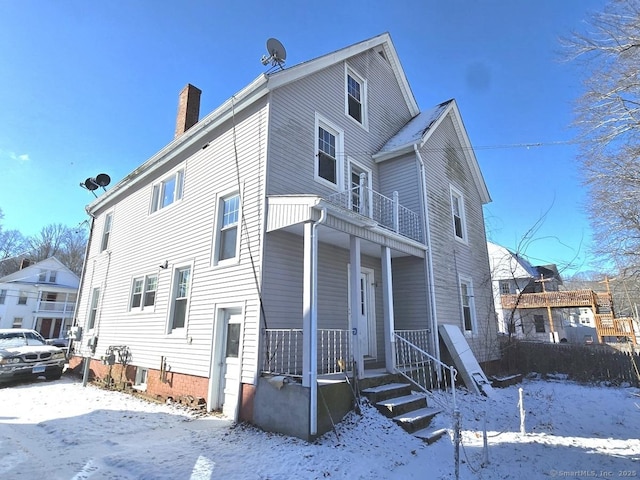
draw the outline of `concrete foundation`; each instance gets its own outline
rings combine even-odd
[[[294,380],[287,377],[260,377],[255,392],[253,416],[253,423],[264,430],[297,437],[310,442],[332,429],[332,423],[338,423],[353,408],[353,395],[349,385],[344,382],[318,383],[317,414],[317,432],[314,436],[310,434],[309,406],[310,390]]]

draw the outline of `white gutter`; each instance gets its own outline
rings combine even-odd
[[[325,222],[327,217],[327,210],[323,207],[318,221],[314,222],[311,228],[312,260],[311,258],[312,265],[311,292],[312,294],[310,318],[310,333],[309,337],[310,345],[310,364],[309,368],[310,384],[310,402],[309,407],[310,435],[316,435],[317,433],[317,346],[317,291],[318,279],[317,270],[318,258],[317,235],[317,227]]]
[[[423,186],[422,191],[425,231],[427,246],[427,275],[431,322],[431,333],[435,357],[440,361],[440,354],[438,332],[436,304],[434,285],[434,278],[433,265],[432,248],[430,228],[430,221],[428,203],[426,176],[426,167],[418,148],[417,144],[414,144],[414,150],[419,161],[422,182]]]

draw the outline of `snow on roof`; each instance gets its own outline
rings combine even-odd
[[[378,153],[383,153],[395,151],[407,146],[418,143],[422,139],[429,129],[440,116],[453,100],[448,100],[428,110],[421,112],[414,117],[383,146]]]

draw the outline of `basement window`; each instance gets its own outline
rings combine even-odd
[[[148,369],[144,368],[139,368],[139,366],[136,370],[136,374],[134,386],[135,389],[143,391],[146,391],[147,387],[148,373]]]

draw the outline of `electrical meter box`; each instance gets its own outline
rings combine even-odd
[[[82,327],[78,326],[72,326],[69,330],[68,334],[69,338],[76,341],[81,339],[82,335]]]

